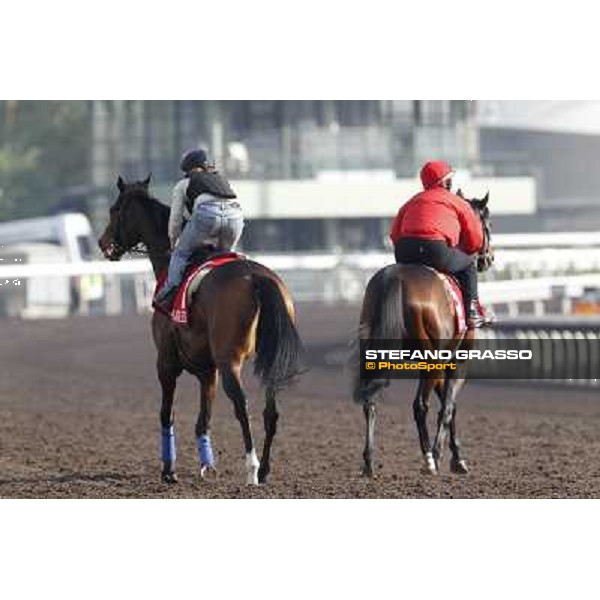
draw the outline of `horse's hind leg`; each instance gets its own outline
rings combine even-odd
[[[246,397],[242,389],[240,375],[241,367],[240,363],[219,365],[219,370],[221,374],[224,391],[233,402],[235,414],[241,426],[246,454],[246,466],[247,484],[258,484],[258,475],[259,463],[254,446],[251,431]]]
[[[434,379],[422,376],[419,381],[417,392],[413,404],[413,412],[418,432],[421,449],[425,463],[423,469],[425,473],[432,474],[437,474],[437,468],[432,452],[427,424],[427,415],[429,404],[429,399],[435,383]]]
[[[468,467],[465,459],[461,457],[460,443],[456,432],[457,394],[464,384],[465,380],[467,366],[465,362],[459,365],[458,381],[457,386],[454,391],[454,400],[451,418],[449,425],[449,445],[452,456],[450,466],[452,472],[458,474],[464,474],[468,473]]]
[[[376,404],[375,399],[378,392],[390,382],[382,381],[360,380],[358,390],[358,397],[362,403],[365,420],[365,444],[363,452],[363,460],[362,475],[371,478],[374,476],[373,464],[374,454],[374,441],[376,418]]]
[[[452,472],[459,474],[467,474],[469,469],[464,458],[461,458],[460,447],[460,443],[456,434],[456,402],[455,404],[449,427],[449,445],[452,455],[450,466]]]
[[[456,399],[458,393],[464,384],[464,378],[457,378],[456,373],[452,374],[447,372],[443,391],[440,395],[441,407],[438,416],[438,426],[433,451],[434,458],[438,467],[442,457],[446,436],[450,428],[455,413]]]
[[[278,419],[279,415],[277,410],[276,397],[276,393],[274,389],[267,389],[266,396],[266,405],[263,414],[265,433],[265,437],[262,456],[258,473],[258,479],[259,483],[266,483],[270,472],[270,453],[273,440],[276,433]]]
[[[171,484],[177,482],[177,476],[175,471],[176,457],[176,445],[174,425],[174,413],[173,408],[176,379],[180,372],[165,369],[159,367],[159,378],[162,389],[162,399],[160,412],[161,434],[161,455],[163,466],[161,478],[163,482]]]
[[[376,404],[375,400],[376,396],[381,390],[389,385],[389,380],[361,380],[358,381],[355,393],[355,397],[362,403],[366,429],[365,442],[365,446],[363,452],[363,460],[362,475],[371,478],[374,476],[373,464],[374,452],[374,441],[376,418]]]
[[[200,392],[200,410],[195,430],[197,441],[198,454],[200,469],[200,474],[203,479],[216,476],[215,463],[210,436],[210,425],[212,413],[212,407],[216,394],[216,387],[217,379],[216,368],[214,367],[198,376],[201,385]]]

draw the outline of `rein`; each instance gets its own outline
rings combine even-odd
[[[150,251],[144,243],[141,242],[128,249],[124,249],[118,245],[119,250],[123,250],[124,255],[126,253],[137,254],[147,256],[152,256],[150,255],[159,256],[169,256],[171,251],[155,252]],[[114,245],[117,247],[117,244]]]
[[[487,223],[481,218],[484,235],[485,247],[485,252],[479,254],[477,259],[478,267],[481,266],[481,270],[487,270],[493,263],[493,253],[491,250],[490,245],[491,235]]]
[[[494,261],[494,254],[491,248],[491,235],[489,221],[483,216],[481,212],[471,200],[467,200],[472,207],[479,218],[482,227],[484,240],[483,246],[485,251],[478,253],[476,261],[478,271],[484,271],[491,267]],[[464,197],[459,189],[459,196],[464,199]]]

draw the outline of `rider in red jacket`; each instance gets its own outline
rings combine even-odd
[[[401,207],[392,225],[390,236],[394,245],[396,262],[425,264],[443,272],[452,273],[463,289],[468,327],[473,328],[480,327],[491,322],[492,318],[479,302],[477,291],[477,273],[475,262],[484,240],[481,221],[467,202],[451,192],[453,170],[445,161],[433,161],[425,164],[420,174],[424,189]]]

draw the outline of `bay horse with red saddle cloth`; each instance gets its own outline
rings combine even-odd
[[[456,312],[463,311],[461,298],[453,298],[452,291],[439,272],[430,267],[417,264],[393,264],[378,271],[368,282],[362,306],[359,328],[359,340],[368,345],[368,340],[394,340],[406,340],[421,350],[446,350],[469,349],[475,337],[475,329],[460,328]],[[457,396],[465,381],[467,365],[466,361],[457,361],[457,370],[421,371],[416,396],[413,403],[413,410],[426,472],[433,474],[438,472],[447,433],[451,452],[451,470],[456,473],[468,473],[468,467],[461,453],[456,431],[456,404]],[[362,404],[366,423],[366,439],[363,455],[363,475],[373,477],[374,436],[376,410],[375,395],[390,384],[387,378],[361,379],[360,370],[356,364],[353,388],[354,399]],[[485,240],[476,258],[477,271],[486,271],[493,263],[493,252],[490,242],[490,215],[488,205],[489,194],[483,199],[467,200],[481,221]],[[429,436],[427,418],[430,395],[435,390],[441,405],[437,421],[437,433],[432,447]]]
[[[177,480],[175,466],[176,456],[173,403],[177,377],[185,370],[198,378],[200,385],[200,407],[196,430],[201,477],[206,478],[216,473],[210,433],[212,407],[216,394],[218,373],[225,392],[232,402],[235,414],[241,426],[245,450],[246,483],[253,484],[266,482],[270,471],[270,454],[278,418],[276,399],[277,392],[291,383],[300,370],[302,344],[294,323],[294,310],[291,297],[283,281],[265,266],[243,257],[228,257],[233,259],[205,273],[191,299],[186,326],[175,323],[170,316],[155,310],[152,318],[152,333],[157,352],[157,371],[162,390],[162,402],[160,412],[162,456],[162,481],[174,484]],[[119,196],[110,209],[110,220],[98,243],[104,256],[111,261],[119,260],[125,253],[143,245],[158,279],[168,269],[170,254],[167,228],[170,209],[149,195],[150,177],[143,181],[127,183],[118,177]],[[262,456],[259,462],[255,451],[246,398],[241,381],[242,364],[255,353],[254,372],[265,387],[266,405],[263,413],[265,434]]]

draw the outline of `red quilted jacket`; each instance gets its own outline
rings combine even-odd
[[[480,220],[471,207],[466,201],[448,191],[439,185],[426,190],[418,194],[401,207],[391,227],[390,236],[394,245],[403,237],[417,238],[446,241],[449,246],[458,247],[466,253],[471,254],[478,252],[481,248],[483,243],[483,232]]]

